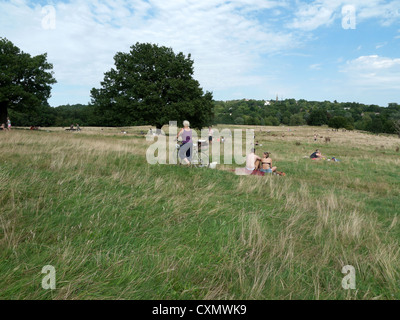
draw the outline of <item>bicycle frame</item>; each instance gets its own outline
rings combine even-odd
[[[191,164],[196,167],[209,167],[209,158],[208,154],[205,153],[198,150],[198,144],[194,142],[192,151],[193,151]],[[177,143],[176,147],[177,149],[177,164],[181,164],[180,160],[179,159],[179,153],[180,149],[182,146],[181,144]]]

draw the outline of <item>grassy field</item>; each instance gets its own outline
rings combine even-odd
[[[166,165],[147,165],[145,154],[150,143],[139,133],[147,128],[127,128],[128,135],[121,134],[119,129],[85,128],[79,133],[53,128],[37,132],[20,130],[0,134],[0,299],[400,299],[400,151],[400,138],[353,132],[330,132],[325,128],[311,128],[255,127],[256,139],[263,145],[256,152],[270,151],[275,164],[288,176],[237,176],[230,171],[237,165],[219,165],[216,170]],[[44,276],[41,272],[44,265],[53,265],[56,270],[57,290],[44,290],[41,285]],[[346,264],[356,268],[356,290],[344,290],[341,285],[344,275],[341,271]],[[316,162],[306,159],[317,147],[327,156],[340,158],[341,162]],[[316,143],[312,140],[315,131],[321,137],[330,136],[331,142],[326,144],[322,138]]]

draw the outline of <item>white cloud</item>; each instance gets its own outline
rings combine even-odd
[[[396,0],[394,1],[373,1],[373,5],[363,5],[365,6],[360,5],[361,9],[358,14],[358,19],[363,20],[374,18],[378,18],[383,26],[389,26],[396,22],[400,20],[400,1]]]
[[[130,46],[138,42],[149,42],[172,47],[175,52],[191,53],[195,63],[195,77],[206,90],[213,91],[216,97],[223,98],[218,94],[239,91],[266,95],[277,90],[289,92],[294,86],[281,76],[280,68],[286,64],[291,65],[304,64],[311,72],[320,68],[316,60],[303,62],[314,53],[295,50],[317,40],[319,35],[314,30],[337,23],[341,16],[342,5],[350,4],[357,8],[357,23],[373,18],[379,19],[382,25],[393,23],[397,18],[400,0],[389,1],[377,0],[317,0],[313,1],[229,0],[105,0],[83,1],[76,0],[48,2],[56,8],[56,30],[46,30],[42,28],[42,5],[30,0],[0,0],[0,28],[2,34],[23,50],[32,54],[48,53],[48,60],[54,64],[55,76],[59,83],[54,86],[51,104],[88,102],[91,87],[99,87],[103,74],[113,66],[113,55],[119,51],[128,52]],[[274,75],[274,79],[262,72]],[[71,92],[69,99],[65,92]],[[86,90],[87,97],[82,96]]]
[[[88,101],[90,87],[98,87],[104,73],[112,67],[114,54],[119,51],[129,52],[129,47],[137,42],[149,42],[172,47],[175,52],[191,53],[195,63],[195,76],[206,90],[213,91],[238,86],[255,86],[268,80],[264,77],[251,74],[261,64],[260,55],[273,54],[292,47],[296,45],[296,38],[289,32],[285,33],[261,22],[253,17],[251,13],[280,8],[286,3],[278,1],[270,1],[250,0],[245,3],[238,0],[226,2],[222,0],[175,0],[171,1],[159,0],[108,0],[55,2],[56,16],[56,30],[43,30],[41,23],[43,17],[42,6],[26,0],[0,1],[0,28],[5,36],[23,50],[33,54],[48,53],[48,60],[54,64],[55,76],[58,82],[53,91],[54,101],[64,85],[80,85],[88,88]]]
[[[332,2],[328,2],[324,3],[319,1],[317,1],[310,4],[304,4],[300,5],[295,15],[294,20],[290,23],[288,25],[289,28],[298,29],[307,31],[311,31],[316,29],[322,26],[327,26],[332,24],[335,19],[334,13],[337,6],[333,5],[332,6]]]
[[[359,23],[369,19],[375,18],[380,20],[381,25],[388,26],[400,20],[400,0],[393,0],[389,1],[385,0],[315,0],[314,2],[308,3],[299,2],[299,6],[295,10],[293,22],[292,21],[286,25],[290,28],[311,31],[323,26],[330,26],[337,20],[341,20],[343,17],[341,10],[344,6],[349,5],[353,6],[356,11],[356,21]]]
[[[373,90],[378,91],[383,89],[386,90],[395,90],[400,89],[400,58],[393,58],[383,57],[376,55],[370,55],[368,56],[362,56],[356,59],[347,62],[346,65],[341,68],[341,72],[347,75],[349,81],[352,85],[365,90]]]
[[[387,42],[384,42],[386,43],[377,44],[375,48],[378,49],[382,48],[387,45]]]
[[[311,68],[309,69],[316,70],[321,70],[321,66],[323,65],[320,64],[313,64],[309,66]]]

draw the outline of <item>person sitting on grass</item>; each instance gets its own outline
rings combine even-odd
[[[261,167],[260,171],[266,173],[271,173],[276,172],[277,168],[272,166],[272,160],[270,157],[270,153],[268,152],[264,152],[263,157],[263,159],[261,159]]]
[[[313,160],[319,160],[323,159],[323,157],[319,149],[318,149],[309,157]]]
[[[246,161],[246,170],[252,172],[258,168],[259,163],[262,159],[258,156],[255,153],[256,150],[253,148],[252,150],[251,148],[251,153],[247,156]]]

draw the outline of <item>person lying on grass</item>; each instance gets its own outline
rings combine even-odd
[[[277,168],[272,166],[272,160],[270,157],[270,153],[268,152],[264,152],[263,157],[261,160],[260,167],[260,171],[266,173],[271,173],[276,172]]]

